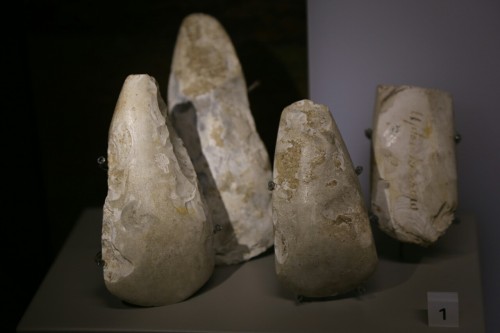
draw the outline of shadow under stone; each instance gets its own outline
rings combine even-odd
[[[246,246],[239,244],[237,239],[228,214],[212,173],[208,162],[203,152],[200,138],[198,132],[198,128],[204,124],[198,124],[198,121],[195,106],[190,102],[185,102],[174,106],[171,113],[171,117],[172,123],[177,133],[184,143],[197,175],[199,183],[213,222],[215,235],[216,255],[224,255],[227,249],[236,249],[240,247],[244,247],[244,252],[249,249]]]

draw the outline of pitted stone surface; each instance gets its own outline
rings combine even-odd
[[[443,235],[453,220],[457,204],[457,177],[455,157],[455,136],[451,94],[441,90],[410,86],[378,85],[372,136],[372,210],[378,217],[380,228],[389,235],[401,241],[426,246],[433,243]]]
[[[155,79],[147,75],[129,75],[125,81],[118,99],[109,131],[108,154],[108,192],[105,200],[102,233],[102,258],[104,262],[104,279],[107,289],[118,298],[130,303],[143,306],[156,306],[179,302],[189,297],[205,283],[212,274],[214,266],[213,227],[199,189],[195,172],[185,148],[166,117],[166,106],[159,93]]]
[[[359,182],[344,142],[328,108],[308,100],[301,100],[287,107],[282,112],[277,139],[273,173],[274,189],[272,193],[273,217],[275,236],[276,273],[281,283],[297,295],[312,297],[327,297],[348,292],[363,283],[374,271],[378,260],[367,212],[361,193]]]
[[[266,149],[257,132],[248,102],[247,89],[241,66],[229,36],[215,18],[204,14],[192,14],[185,18],[181,25],[176,42],[169,81],[168,94],[169,111],[175,128],[185,143],[201,184],[214,224],[221,228],[215,235],[216,264],[235,264],[249,259],[262,253],[272,246],[273,240],[270,194],[266,186],[272,177],[270,161]]]

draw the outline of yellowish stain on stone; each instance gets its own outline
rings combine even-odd
[[[348,216],[344,215],[338,215],[338,216],[335,220],[334,222],[337,223],[347,223],[352,222],[352,218]]]
[[[254,192],[251,187],[247,187],[244,192],[243,195],[244,195],[243,200],[243,202],[248,203],[246,202],[251,202],[252,197],[253,197]]]
[[[340,160],[336,157],[334,159],[334,164],[336,168],[340,168],[342,164]]]
[[[178,207],[175,207],[176,211],[181,215],[187,215],[189,211],[188,210],[186,207],[182,206]]]
[[[423,129],[423,134],[425,138],[429,138],[431,135],[433,131],[433,129],[431,125],[430,124],[426,124],[428,125]]]
[[[336,180],[334,179],[326,183],[326,186],[329,187],[334,187],[338,184]]]
[[[224,142],[222,136],[223,129],[220,127],[214,127],[210,134],[211,138],[215,141],[216,146],[221,147],[223,147],[224,146]]]
[[[311,160],[310,164],[310,168],[308,169],[306,177],[304,177],[304,182],[309,182],[318,178],[318,174],[315,169],[325,163],[326,159],[326,152],[324,151],[317,151],[315,155]]]
[[[220,177],[220,181],[218,184],[219,191],[230,191],[233,183],[235,183],[235,178],[232,172],[226,172]]]
[[[299,163],[297,163],[301,157],[302,149],[300,143],[296,140],[291,140],[287,142],[291,145],[282,153],[278,153],[276,157],[277,179],[278,183],[281,184],[284,182],[287,182],[290,189],[297,189],[299,184],[299,179],[297,178],[297,174],[299,166]]]

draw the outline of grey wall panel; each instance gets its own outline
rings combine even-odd
[[[478,217],[482,274],[487,332],[496,332],[500,327],[500,318],[496,315],[500,304],[500,266],[499,262],[500,250],[498,239],[500,227],[497,209],[499,199],[498,188],[500,184],[500,138],[496,132],[500,122],[500,2],[455,0],[396,1],[308,0],[308,35],[309,93],[312,100],[330,107],[350,152],[354,164],[364,166],[364,171],[360,178],[367,203],[369,199],[369,157],[370,143],[363,132],[371,126],[376,84],[407,84],[442,89],[450,92],[454,97],[456,129],[464,138],[457,148],[457,159],[459,186],[459,211],[473,213]]]

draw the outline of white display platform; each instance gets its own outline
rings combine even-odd
[[[448,332],[484,332],[483,309],[477,243],[476,222],[473,216],[460,216],[460,223],[452,225],[447,232],[435,245],[426,249],[406,244],[402,245],[374,229],[379,259],[377,271],[365,284],[365,292],[327,300],[298,303],[292,295],[281,288],[274,274],[274,257],[272,251],[243,264],[217,268],[208,283],[194,296],[181,303],[161,307],[143,308],[127,305],[108,293],[104,285],[101,268],[96,265],[94,258],[100,247],[102,212],[100,208],[89,208],[84,211],[18,325],[18,332],[351,332]],[[457,292],[459,299],[459,328],[428,327],[427,315],[427,292]]]

